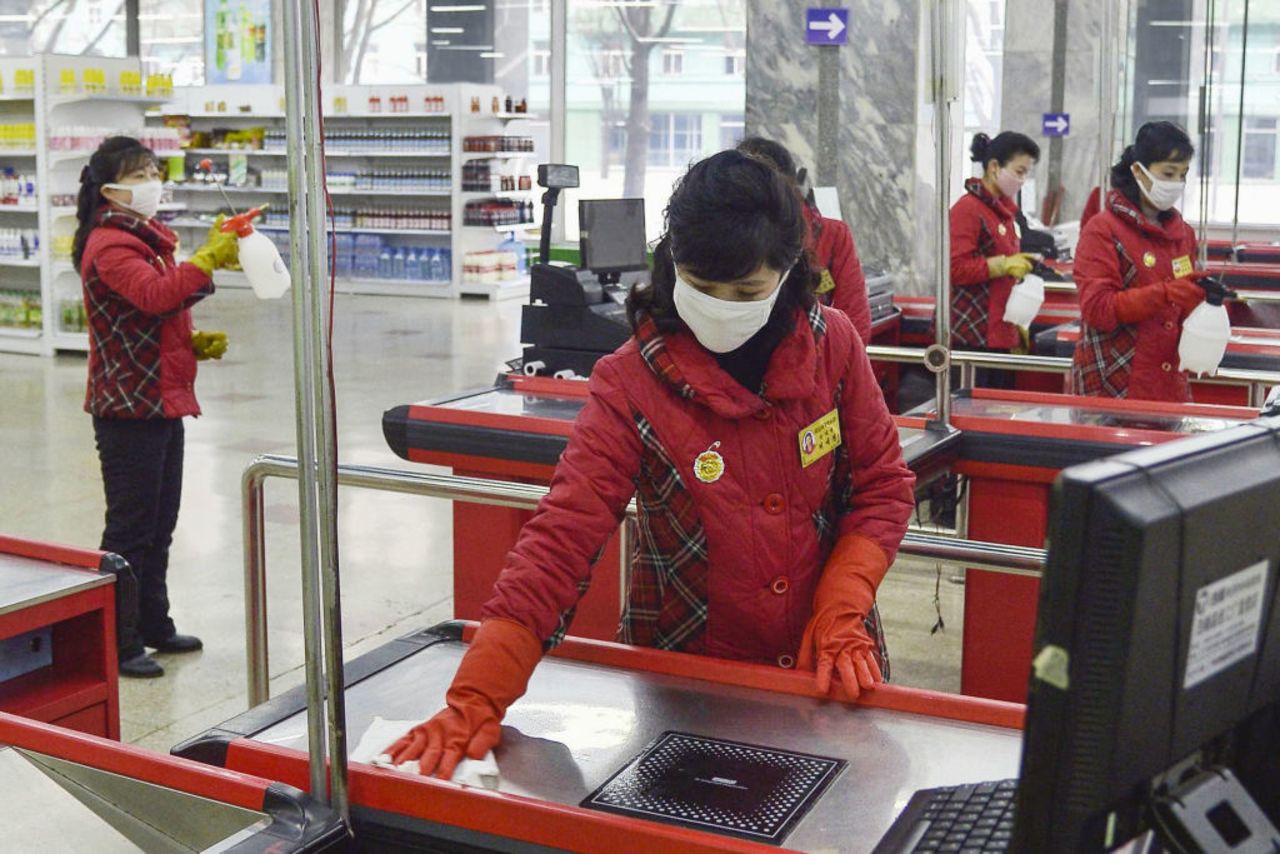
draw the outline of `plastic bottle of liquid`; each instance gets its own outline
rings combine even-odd
[[[404,250],[401,248],[397,248],[393,257],[392,268],[392,278],[401,279],[405,278],[405,261]]]
[[[239,262],[246,275],[255,294],[261,299],[272,299],[281,297],[290,287],[290,275],[276,247],[268,237],[252,227],[252,220],[262,214],[262,207],[254,209],[230,218],[223,223],[222,231],[237,233],[239,240]]]
[[[1043,278],[1035,274],[1029,274],[1012,287],[1003,316],[1004,321],[1023,328],[1029,328],[1045,300],[1045,284]]]
[[[405,271],[404,278],[411,281],[416,281],[421,279],[420,260],[418,252],[411,247],[407,252],[404,264]]]
[[[379,255],[378,266],[378,276],[381,278],[392,278],[393,258],[390,247],[384,247]]]
[[[1225,288],[1212,280],[1206,280],[1206,300],[1195,308],[1184,321],[1178,348],[1180,369],[1199,375],[1203,373],[1214,375],[1224,355],[1231,333],[1229,318],[1223,302],[1227,293]]]
[[[447,280],[448,276],[442,250],[438,248],[432,250],[432,254],[430,262],[430,279],[435,282],[442,282]]]

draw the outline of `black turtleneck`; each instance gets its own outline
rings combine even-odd
[[[794,328],[793,314],[780,298],[775,305],[766,324],[741,346],[729,352],[712,354],[721,368],[743,386],[754,393],[759,393],[772,355],[777,346]]]

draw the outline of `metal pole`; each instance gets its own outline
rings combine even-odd
[[[248,696],[250,708],[266,701],[269,696],[269,672],[267,627],[267,598],[265,568],[265,546],[263,473],[252,464],[242,475],[243,538],[246,638],[246,653],[249,664]]]
[[[951,13],[954,0],[934,0],[932,10],[931,45],[932,92],[935,109],[936,161],[935,180],[938,206],[935,233],[937,256],[935,310],[934,322],[937,346],[944,349],[950,348],[950,258],[949,235],[951,131],[951,102],[955,97],[958,84],[950,67],[951,53],[948,49],[948,35],[954,33],[956,38],[963,38],[964,29],[950,27],[955,18]],[[949,425],[951,402],[949,369],[944,364],[935,374],[937,409],[937,422],[944,427]]]
[[[567,21],[567,10],[568,0],[550,0],[550,163],[565,163],[566,143]],[[552,228],[552,241],[563,241],[565,237],[563,206],[554,210]]]
[[[1110,185],[1110,171],[1113,160],[1113,149],[1115,134],[1115,102],[1117,86],[1116,76],[1117,68],[1115,33],[1122,28],[1118,25],[1116,0],[1102,0],[1102,11],[1100,22],[1098,88],[1099,132],[1098,158],[1100,199],[1105,210],[1105,197]]]
[[[323,643],[321,648],[312,648],[308,654],[323,653],[326,682],[330,801],[332,808],[349,824],[345,700],[337,521],[337,453],[331,360],[329,356],[329,245],[326,219],[327,213],[319,60],[320,38],[315,4],[304,1],[301,14],[302,72],[305,114],[304,155],[306,174],[306,235],[310,251],[308,271],[312,293],[309,335],[312,341],[312,382],[310,390],[318,417],[312,424],[317,433],[316,473],[319,550],[320,600]]]
[[[1233,208],[1231,251],[1233,261],[1238,261],[1237,252],[1239,218],[1240,184],[1242,173],[1243,143],[1243,127],[1245,107],[1245,78],[1247,66],[1247,49],[1249,32],[1250,0],[1244,0],[1242,39],[1241,78],[1239,88],[1235,184]]]
[[[304,42],[302,18],[312,12],[299,0],[287,0],[284,4],[285,28],[285,80],[290,226],[295,239],[291,243],[292,296],[294,315],[294,365],[296,432],[300,459],[305,463],[299,468],[299,495],[304,644],[307,651],[305,667],[308,704],[309,781],[311,795],[327,803],[326,754],[323,720],[323,660],[319,653],[322,641],[318,575],[319,561],[316,467],[315,398],[311,391],[314,387],[315,342],[309,333],[314,295],[309,280],[313,242],[307,239],[305,154],[303,116],[308,82],[303,75],[302,54],[315,46]]]

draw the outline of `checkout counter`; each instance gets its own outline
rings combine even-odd
[[[435,400],[394,407],[383,414],[383,432],[391,450],[404,460],[449,467],[457,475],[548,484],[576,417],[587,399],[587,382],[510,374],[501,376],[493,387]],[[532,511],[458,502],[454,504],[454,614],[461,619],[478,619],[507,554]],[[597,566],[619,568],[618,572],[597,570],[589,591],[579,605],[570,632],[579,637],[613,640],[625,592],[620,587],[624,554],[618,534],[614,536],[603,552]],[[924,418],[897,415],[898,433],[907,463],[917,474],[919,489],[947,471],[960,436],[926,429]]]
[[[468,787],[353,762],[348,769],[353,831],[367,850],[442,850],[652,852],[801,851],[870,851],[913,793],[919,788],[1017,776],[1021,749],[1022,706],[884,685],[853,706],[815,696],[811,676],[762,665],[720,661],[711,669],[704,657],[568,638],[537,666],[526,693],[505,716],[498,790]],[[448,622],[390,643],[347,664],[346,715],[352,745],[376,716],[399,720],[423,720],[439,708],[474,626]],[[299,687],[174,748],[178,755],[304,787],[308,781],[305,691]],[[657,748],[668,752],[669,797],[650,802],[629,794],[627,771]]]
[[[1045,545],[1053,480],[1063,468],[1143,446],[1166,442],[1188,435],[1225,429],[1255,419],[1258,411],[1242,407],[1118,400],[975,388],[952,394],[951,423],[961,433],[952,472],[964,476],[968,495],[967,537],[974,540],[1040,548]],[[1039,594],[1038,579],[970,568],[965,575],[965,612],[963,634],[961,688],[964,694],[1021,702],[1025,698]],[[912,414],[931,417],[932,401]]]

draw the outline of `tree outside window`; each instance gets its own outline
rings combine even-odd
[[[1274,180],[1276,176],[1277,118],[1267,118],[1249,117],[1245,119],[1244,130],[1242,177],[1246,178]]]
[[[126,55],[125,0],[10,0],[0,0],[0,54],[21,55],[40,53],[56,53],[121,57]]]
[[[343,83],[421,83],[425,80],[426,32],[426,0],[341,0],[343,12]]]

